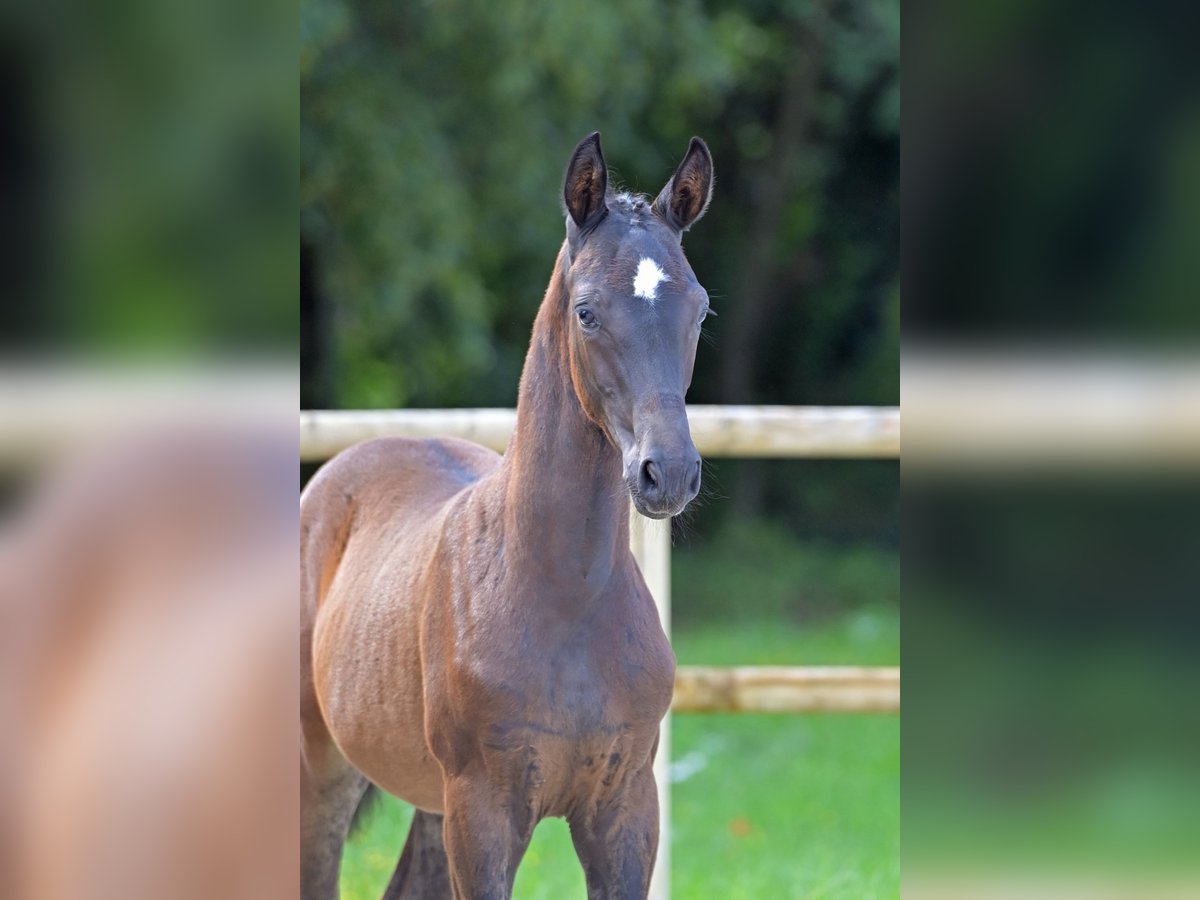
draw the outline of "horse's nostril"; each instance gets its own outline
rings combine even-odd
[[[647,459],[643,461],[640,470],[640,483],[639,488],[644,493],[650,493],[655,491],[658,487],[660,483],[660,478],[657,465],[652,459]]]
[[[698,458],[695,463],[689,485],[690,493],[694,495],[699,491],[701,476],[701,463]]]

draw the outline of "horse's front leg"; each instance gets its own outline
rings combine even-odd
[[[642,900],[646,898],[657,852],[659,828],[659,812],[656,786],[650,761],[624,783],[570,817],[571,832],[576,851],[585,872],[589,900]]]
[[[502,789],[482,773],[457,776],[446,779],[444,840],[455,900],[506,900],[511,897],[517,867],[527,848],[535,823],[524,798],[514,795],[512,789]]]

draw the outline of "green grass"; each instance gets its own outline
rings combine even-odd
[[[725,715],[681,715],[673,718],[672,761],[692,774],[673,785],[671,835],[672,896],[676,898],[893,898],[899,896],[899,719],[894,716],[813,715],[805,716]],[[876,605],[806,624],[754,616],[726,624],[685,626],[672,637],[682,664],[899,664],[899,615],[895,607]],[[380,897],[405,838],[410,812],[405,805],[389,797],[358,836],[349,843],[343,867],[343,897],[355,900]],[[585,896],[583,878],[564,821],[547,820],[540,824],[517,876],[515,897],[550,900]]]

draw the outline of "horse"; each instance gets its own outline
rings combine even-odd
[[[535,321],[519,388],[516,429],[503,456],[463,440],[384,438],[355,445],[331,459],[310,481],[301,498],[301,883],[305,900],[337,897],[342,846],[366,787],[373,784],[415,806],[411,831],[384,897],[507,898],[536,823],[546,817],[566,817],[591,898],[645,898],[658,848],[658,803],[652,767],[660,727],[672,699],[676,660],[629,546],[628,497],[641,515],[659,520],[677,514],[698,494],[701,460],[691,439],[684,401],[709,300],[682,251],[682,234],[704,214],[712,196],[713,163],[706,144],[697,137],[656,199],[611,190],[598,131],[581,140],[569,159],[563,184],[566,234]]]

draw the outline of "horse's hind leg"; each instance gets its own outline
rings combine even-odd
[[[339,873],[343,847],[356,811],[368,786],[368,780],[346,760],[333,741],[323,720],[312,683],[310,656],[303,657],[302,689],[300,706],[301,720],[301,900],[337,900],[339,893]]]
[[[449,900],[452,895],[447,857],[443,839],[443,816],[416,809],[407,840],[395,871],[383,896],[383,900]]]
[[[300,681],[301,771],[301,900],[336,900],[339,895],[339,878],[342,850],[355,813],[367,787],[368,780],[347,761],[336,746],[324,720],[316,695],[313,650],[314,630],[319,608],[335,573],[347,541],[351,523],[350,495],[336,492],[336,482],[316,476],[301,496],[300,585],[301,664]]]
[[[302,761],[301,784],[301,900],[336,900],[339,895],[338,884],[342,851],[356,809],[368,784],[367,780],[342,759],[335,766],[321,766],[316,772],[307,758]]]

